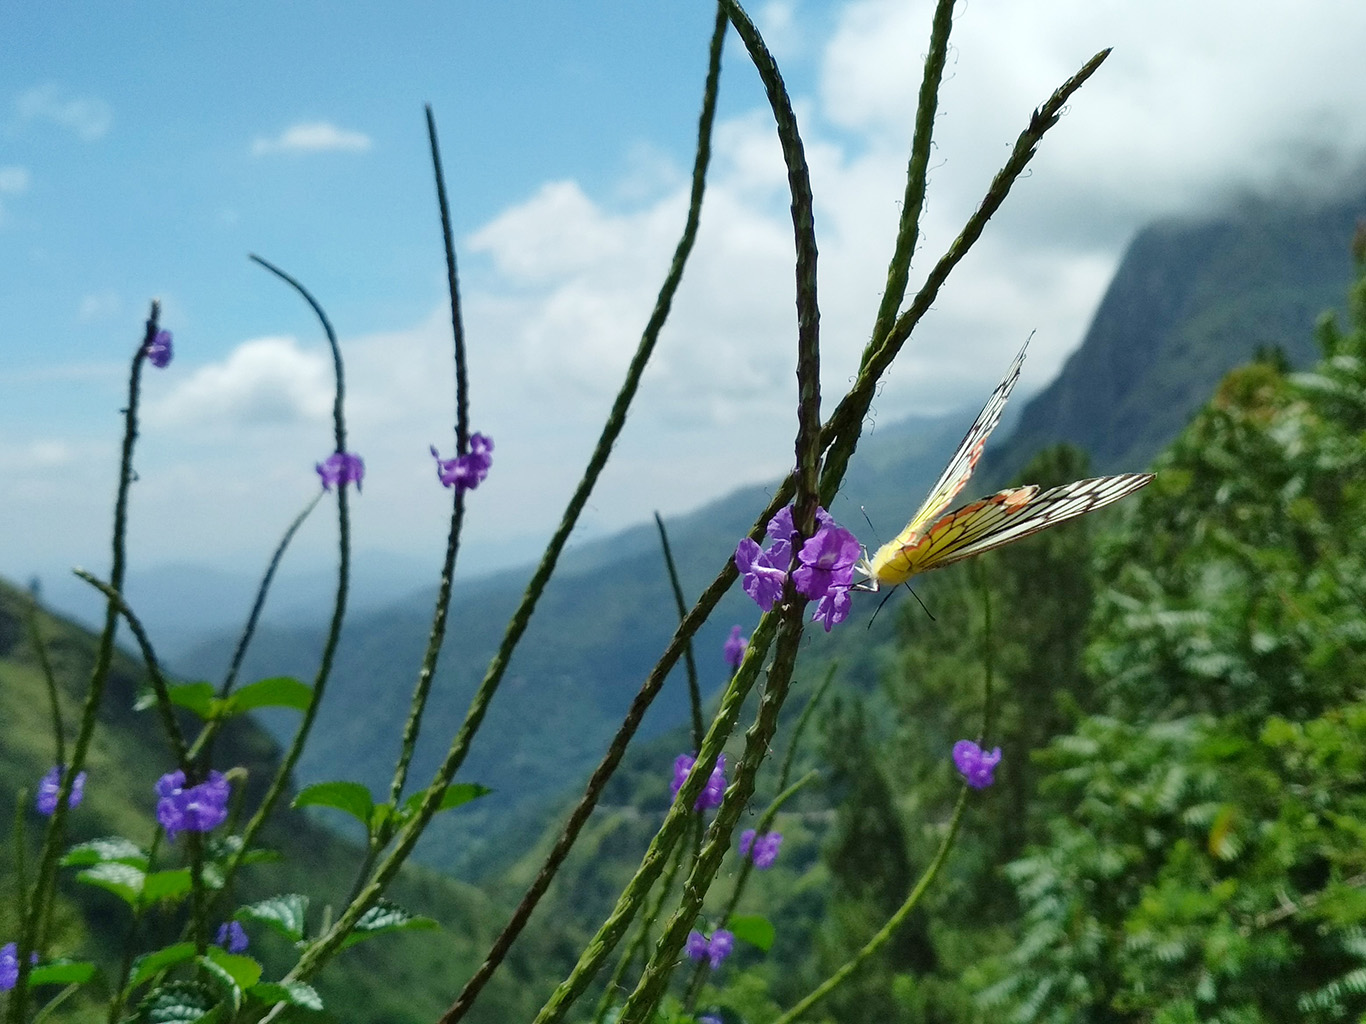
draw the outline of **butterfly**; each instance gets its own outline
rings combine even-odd
[[[1020,375],[1027,341],[968,431],[931,493],[900,534],[855,567],[869,578],[863,586],[875,591],[879,584],[895,586],[920,573],[932,570],[1004,545],[1119,500],[1152,482],[1153,474],[1126,474],[1085,479],[1042,491],[1035,485],[1010,488],[947,512],[943,511],[968,481]]]

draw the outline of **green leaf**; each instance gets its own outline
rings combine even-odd
[[[79,985],[89,982],[98,972],[98,968],[93,962],[59,959],[32,968],[29,977],[29,986],[53,984],[68,985]]]
[[[192,887],[191,873],[189,867],[155,872],[145,876],[143,888],[143,897],[145,901],[175,901],[189,893]]]
[[[78,873],[77,877],[78,881],[102,888],[118,896],[131,906],[136,906],[143,891],[146,875],[143,870],[126,864],[115,862],[102,862]]]
[[[355,929],[345,940],[342,948],[346,948],[356,943],[383,933],[408,930],[426,930],[439,928],[438,923],[432,919],[413,915],[400,907],[385,900],[381,900],[358,920]]]
[[[139,1005],[135,1019],[140,1024],[202,1024],[205,1017],[219,1005],[216,993],[207,986],[196,982],[176,981],[157,988],[150,992]]]
[[[775,928],[769,920],[761,915],[743,915],[730,917],[727,927],[737,938],[765,952],[770,950],[775,939]]]
[[[203,719],[207,720],[213,717],[216,702],[214,687],[210,682],[197,682],[176,684],[169,686],[168,691],[172,704],[188,709]],[[142,690],[134,704],[135,710],[141,711],[155,706],[157,702],[155,692],[151,690]]]
[[[125,992],[129,993],[170,967],[189,960],[195,956],[195,945],[191,942],[182,942],[139,956],[134,960],[129,980]]]
[[[373,798],[365,786],[356,782],[332,781],[310,785],[304,788],[293,801],[292,807],[319,806],[333,807],[351,815],[369,828],[374,805]]]
[[[268,1006],[283,1003],[315,1011],[322,1011],[324,1007],[321,998],[311,986],[301,982],[291,981],[278,983],[272,982],[261,983],[253,986],[248,990],[248,996]]]
[[[451,785],[447,788],[437,809],[438,813],[456,808],[494,791],[490,788],[477,783],[459,783]],[[425,795],[425,790],[413,794],[403,803],[401,821],[406,822],[414,816]]]
[[[211,952],[217,947],[209,947],[209,955],[196,957],[196,961],[203,973],[217,984],[221,993],[231,1004],[234,1016],[241,1007],[243,994],[232,971],[212,957]],[[256,975],[259,977],[259,968]]]
[[[247,990],[259,982],[263,969],[261,964],[253,957],[232,953],[218,946],[214,945],[207,948],[205,956],[220,968],[228,973],[239,989]]]
[[[301,894],[282,894],[238,909],[233,915],[233,919],[243,922],[254,922],[264,924],[281,933],[294,942],[302,942],[306,934],[306,912],[309,898]]]
[[[280,676],[257,681],[241,688],[230,695],[225,701],[224,716],[237,715],[249,710],[270,707],[283,707],[301,711],[306,710],[311,702],[313,693],[311,687],[292,677]]]
[[[83,867],[106,862],[113,862],[125,864],[145,870],[148,864],[147,854],[131,840],[116,836],[97,839],[75,845],[69,849],[60,862],[63,867]]]

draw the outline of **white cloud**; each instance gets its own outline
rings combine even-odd
[[[172,374],[170,392],[149,402],[146,413],[149,424],[190,429],[212,435],[231,434],[244,429],[278,427],[282,425],[325,422],[332,408],[333,388],[330,357],[321,350],[303,350],[293,338],[267,337],[246,341],[235,348],[224,361],[201,367],[179,381]]]
[[[372,141],[365,133],[342,129],[329,122],[310,122],[292,125],[273,138],[259,137],[252,142],[252,153],[257,156],[280,152],[297,153],[322,152],[363,152],[371,149]]]
[[[16,99],[15,108],[20,118],[27,121],[46,121],[54,123],[72,132],[84,142],[95,141],[108,133],[113,121],[112,111],[108,103],[97,97],[68,95],[59,85],[50,83],[25,91]]]
[[[19,166],[0,166],[0,194],[18,195],[24,192],[28,189],[30,182],[30,175],[26,168]]]
[[[7,473],[41,472],[70,466],[78,459],[75,447],[65,439],[38,439],[17,444],[0,446],[0,471]]]

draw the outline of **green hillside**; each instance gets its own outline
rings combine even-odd
[[[507,911],[496,895],[416,868],[407,870],[391,893],[392,899],[440,922],[441,930],[376,938],[345,953],[318,981],[326,1005],[339,1010],[338,1019],[364,1023],[432,1020],[444,1009],[487,946]],[[120,834],[145,844],[153,832],[154,780],[173,767],[153,712],[133,712],[134,696],[145,675],[141,664],[117,654],[90,756],[85,800],[70,818],[72,842]],[[26,594],[0,581],[0,769],[9,784],[0,790],[5,853],[0,856],[0,940],[18,934],[11,838],[18,789],[32,790],[54,759],[46,688],[29,638]],[[302,814],[286,812],[264,834],[263,843],[284,855],[280,861],[247,868],[238,897],[239,905],[286,891],[309,894],[316,929],[326,903],[339,904],[358,866],[360,852]],[[97,961],[108,971],[115,967],[129,927],[125,905],[102,890],[75,883],[69,871],[63,873],[52,952]],[[568,933],[527,936],[471,1018],[489,1024],[523,1015],[544,996],[528,983],[567,956]],[[74,624],[40,612],[37,623],[59,680],[66,722],[74,722],[94,657],[96,639]],[[248,805],[258,799],[279,754],[267,732],[241,718],[233,720],[215,745],[215,764],[246,769]],[[294,961],[270,934],[252,933],[253,949],[277,976]],[[145,940],[152,945],[173,939],[180,926],[179,918],[154,916]],[[31,865],[45,820],[30,809],[24,815]],[[104,1020],[89,1006],[67,1004],[60,1020]]]

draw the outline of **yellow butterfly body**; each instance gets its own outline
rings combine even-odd
[[[1111,503],[1143,487],[1153,479],[1152,474],[1124,474],[1077,481],[1041,492],[1036,485],[1010,488],[944,513],[945,509],[970,478],[1019,375],[1026,349],[1022,349],[978,416],[931,493],[901,533],[857,566],[868,578],[867,586],[898,585],[916,575],[990,550]]]

